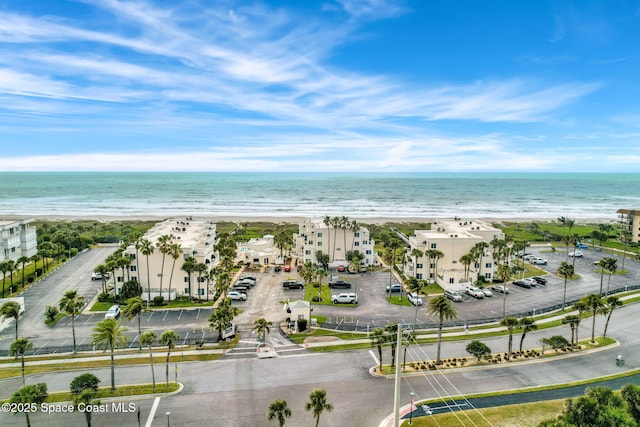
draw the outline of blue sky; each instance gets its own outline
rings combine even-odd
[[[444,171],[637,172],[640,159],[640,5],[637,1],[413,0],[233,1],[3,0],[0,7],[0,171],[42,170],[159,171]]]

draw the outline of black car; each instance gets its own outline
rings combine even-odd
[[[338,279],[340,280],[333,280],[329,282],[329,288],[343,288],[347,289],[351,288],[351,283],[344,280]]]
[[[546,285],[547,283],[547,279],[539,276],[534,276],[533,279],[534,280],[540,285]]]
[[[531,283],[528,282],[523,280],[515,280],[513,283],[514,285],[519,286],[525,288],[530,288],[532,287]]]
[[[386,287],[386,291],[389,292],[401,292],[403,289],[402,285],[398,284],[393,284],[391,285]]]

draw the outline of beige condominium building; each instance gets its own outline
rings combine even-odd
[[[272,264],[283,264],[282,253],[275,247],[274,236],[272,235],[265,235],[260,238],[251,238],[250,241],[238,243],[238,248],[236,260],[253,266],[262,266]]]
[[[346,223],[350,225],[337,226],[326,224],[323,218],[304,219],[299,225],[299,233],[294,233],[292,251],[303,263],[307,261],[317,263],[317,255],[318,251],[329,255],[329,262],[331,266],[346,265],[348,252],[357,250],[364,256],[363,263],[366,267],[374,264],[374,242],[370,237],[368,229],[359,225],[353,221]]]
[[[202,220],[196,220],[189,217],[183,219],[170,219],[157,224],[144,235],[141,240],[148,240],[154,248],[153,252],[147,256],[143,252],[139,245],[132,244],[126,248],[125,254],[131,258],[130,271],[130,280],[137,280],[144,290],[141,296],[144,301],[148,299],[148,286],[151,290],[151,301],[155,296],[162,295],[166,301],[169,297],[173,299],[177,296],[188,296],[191,287],[191,298],[207,299],[213,295],[213,281],[207,280],[206,276],[217,263],[217,257],[214,249],[216,241],[216,226],[213,222]],[[185,260],[190,257],[194,258],[195,262],[206,267],[202,273],[194,272],[190,275],[182,269]],[[162,240],[166,240],[169,245],[179,248],[174,266],[174,257],[169,253],[163,254],[158,244]],[[117,277],[117,282],[123,282],[125,278]]]
[[[457,218],[453,220],[440,220],[433,222],[430,230],[414,230],[414,235],[409,237],[410,246],[407,252],[411,260],[406,268],[406,274],[420,279],[424,279],[431,283],[436,283],[446,289],[458,290],[464,288],[471,283],[478,274],[491,281],[495,272],[494,262],[490,246],[485,252],[480,261],[471,263],[468,273],[460,259],[463,255],[468,254],[473,246],[480,242],[490,243],[493,239],[504,239],[504,234],[490,224],[476,220],[464,220]],[[425,255],[418,257],[411,254],[413,249],[419,250]],[[441,258],[430,256],[430,250],[432,255],[438,250]]]
[[[636,243],[640,242],[640,210],[619,209],[617,212],[618,216],[618,221],[620,225],[622,230],[628,232],[631,237],[631,241]]]
[[[0,220],[0,262],[11,260],[16,261],[21,257],[31,257],[37,253],[37,244],[36,227],[29,224],[34,220],[32,219],[26,219],[15,221],[4,221]]]

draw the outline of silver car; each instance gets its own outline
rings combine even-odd
[[[444,293],[445,297],[446,297],[455,302],[461,302],[463,299],[459,292],[449,290],[445,290]]]

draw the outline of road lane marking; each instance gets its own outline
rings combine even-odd
[[[377,357],[373,351],[374,350],[369,350],[369,353],[375,362],[375,365],[379,365],[380,363],[379,359]]]
[[[163,321],[164,321],[169,313],[169,310],[167,310],[166,309],[165,314],[163,317]]]
[[[153,420],[159,404],[160,398],[161,397],[156,397],[153,404],[151,409],[147,420],[145,424],[145,427],[151,427]]]

